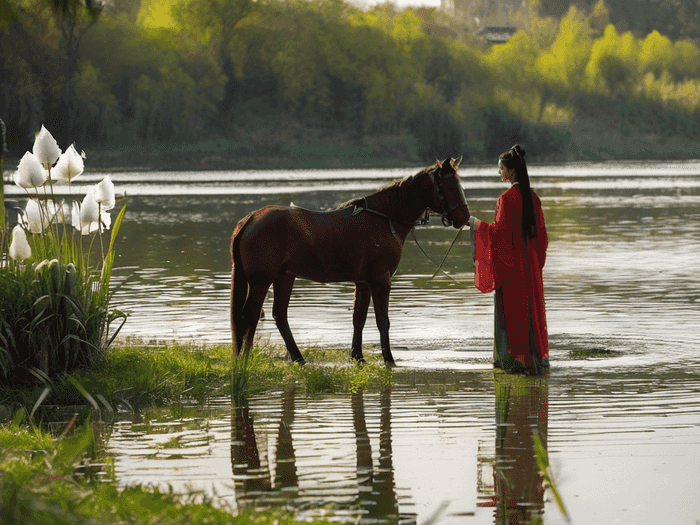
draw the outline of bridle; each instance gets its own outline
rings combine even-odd
[[[446,193],[443,184],[446,179],[457,176],[456,170],[443,176],[440,172],[441,168],[439,160],[437,167],[429,172],[430,178],[433,185],[433,202],[437,201],[439,203],[441,210],[440,212],[443,225],[447,227],[453,225],[453,215],[456,209],[462,206],[467,206],[466,197],[463,204],[457,204],[453,206],[449,205]],[[430,209],[426,208],[424,216],[419,224],[424,225],[428,223]]]
[[[444,177],[440,175],[441,164],[438,159],[437,167],[430,172],[430,178],[433,184],[433,202],[437,201],[440,205],[442,222],[444,226],[451,226],[453,223],[453,214],[455,210],[463,206],[468,206],[466,199],[464,195],[464,204],[457,204],[453,206],[449,206],[446,193],[443,184],[444,180],[452,177],[456,177],[456,169]],[[437,268],[431,279],[435,277],[438,272],[442,272],[448,277],[459,284],[463,284],[442,269],[442,267],[447,257],[460,235],[464,226],[461,226],[441,262],[439,265],[434,261],[422,247],[418,241],[415,234],[415,227],[411,231],[414,241],[420,250]],[[428,223],[430,211],[430,208],[426,208],[424,215],[419,224],[424,225]],[[460,191],[462,186],[457,181]]]

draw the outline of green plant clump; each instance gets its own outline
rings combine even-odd
[[[36,377],[49,378],[81,368],[88,368],[100,361],[111,341],[108,337],[110,323],[120,318],[125,320],[126,316],[117,310],[110,310],[110,279],[115,256],[115,241],[127,206],[122,207],[113,224],[109,212],[116,205],[114,186],[108,176],[101,182],[90,189],[80,203],[71,193],[71,181],[83,172],[83,158],[72,146],[62,153],[52,135],[43,127],[36,137],[33,151],[24,155],[14,176],[14,182],[27,192],[27,203],[10,235],[6,231],[3,193],[0,191],[0,202],[2,234],[0,238],[0,383],[23,384]],[[103,236],[111,225],[112,230],[106,250]],[[98,252],[100,261],[93,265],[93,258]]]

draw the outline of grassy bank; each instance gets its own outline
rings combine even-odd
[[[58,381],[49,381],[22,389],[0,388],[0,459],[0,525],[20,523],[90,524],[155,523],[159,524],[238,523],[293,523],[293,517],[281,511],[259,512],[238,515],[218,502],[200,493],[177,495],[143,487],[118,488],[113,481],[113,468],[102,443],[103,422],[93,420],[101,414],[112,417],[116,411],[136,411],[143,407],[181,402],[205,402],[209,397],[230,395],[244,403],[247,396],[292,385],[309,393],[351,391],[360,388],[378,388],[392,382],[392,371],[384,366],[380,354],[366,353],[368,364],[360,368],[350,362],[346,351],[305,349],[308,366],[300,367],[290,363],[283,348],[269,346],[255,348],[247,358],[234,358],[229,346],[199,347],[189,345],[123,344],[108,351],[106,362],[94,370],[77,372]],[[51,424],[60,413],[76,413],[79,418]]]
[[[116,407],[122,405],[129,410],[137,410],[142,406],[161,405],[182,401],[203,402],[210,397],[229,396],[248,396],[269,390],[293,385],[309,393],[350,391],[362,387],[377,387],[391,382],[392,370],[385,368],[380,354],[367,353],[367,364],[361,368],[350,363],[348,351],[308,348],[303,351],[309,365],[302,367],[291,365],[285,349],[271,345],[254,348],[247,358],[234,358],[229,345],[203,347],[183,344],[122,344],[109,349],[105,362],[90,372],[79,371],[61,381],[48,381],[23,389],[0,388],[0,403],[6,414],[22,407],[29,411],[40,400],[36,415],[41,419],[43,407],[86,405],[84,392],[89,393],[98,404]]]

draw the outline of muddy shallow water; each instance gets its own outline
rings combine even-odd
[[[119,483],[171,484],[178,490],[189,484],[217,494],[231,505],[285,505],[305,516],[320,516],[328,508],[351,521],[362,515],[364,522],[471,523],[526,522],[530,514],[542,514],[545,523],[564,523],[550,491],[544,491],[532,449],[534,429],[546,445],[554,477],[573,523],[691,524],[700,519],[700,275],[700,163],[532,166],[532,183],[541,198],[551,240],[544,275],[552,369],[546,381],[494,377],[490,366],[494,299],[475,290],[465,230],[443,265],[450,277],[438,273],[409,236],[393,286],[390,305],[391,335],[399,383],[389,392],[308,397],[302,392],[275,392],[252,399],[247,410],[231,408],[229,399],[215,400],[206,408],[185,407],[150,412],[116,423],[110,442]],[[325,210],[354,196],[367,194],[390,180],[417,172],[413,170],[369,170],[177,173],[111,173],[115,187],[131,198],[119,241],[114,283],[119,286],[112,304],[132,314],[121,335],[228,344],[229,236],[237,220],[264,204],[290,204]],[[352,284],[318,284],[297,280],[290,308],[290,325],[300,345],[332,346],[348,352],[351,335]],[[462,168],[460,172],[472,214],[491,222],[497,196],[505,190],[494,168]],[[457,232],[433,218],[429,226],[417,228],[416,237],[431,257],[440,262]],[[281,342],[270,316],[270,301],[258,333],[274,342]],[[375,351],[378,335],[371,316],[364,331],[369,351]]]

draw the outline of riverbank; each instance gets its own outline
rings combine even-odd
[[[263,169],[375,169],[413,167],[430,164],[434,159],[420,157],[416,139],[410,135],[383,137],[367,137],[357,142],[343,142],[341,137],[336,140],[330,137],[307,143],[285,143],[272,137],[270,147],[261,147],[250,141],[240,141],[218,138],[194,144],[163,145],[125,147],[119,150],[90,153],[90,169],[116,170],[131,169],[164,170],[240,170]],[[700,143],[683,136],[669,136],[626,129],[613,129],[593,120],[580,120],[570,126],[565,151],[555,151],[530,158],[530,163],[620,161],[674,161],[700,158]],[[488,164],[493,160],[482,153],[480,144],[470,144],[460,152],[454,152],[455,156],[464,155],[463,165]],[[502,148],[507,149],[510,145],[505,143]]]
[[[57,438],[35,426],[25,427],[19,419],[7,427],[0,426],[0,525],[43,523],[55,525],[86,525],[157,524],[162,525],[214,523],[224,525],[290,525],[298,522],[290,512],[279,509],[235,511],[218,499],[196,491],[180,494],[140,485],[119,488],[115,481],[113,463],[105,453],[105,438],[100,434],[105,427],[99,422],[83,426]],[[320,520],[312,522],[318,525],[327,525],[331,522]]]

